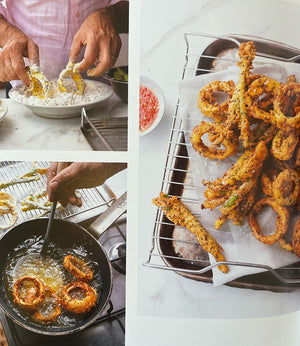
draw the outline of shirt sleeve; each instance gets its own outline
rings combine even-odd
[[[0,2],[0,14],[4,16],[6,19],[7,17],[7,9],[3,6],[3,2]]]
[[[128,0],[111,0],[110,3],[110,5],[113,5],[121,1],[130,1]]]

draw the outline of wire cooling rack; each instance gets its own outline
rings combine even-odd
[[[73,222],[81,222],[86,220],[101,213],[105,210],[113,203],[114,199],[113,194],[105,184],[99,187],[87,189],[81,189],[77,191],[78,195],[82,201],[82,207],[79,208],[75,206],[69,205],[65,208],[59,209],[56,212],[56,217],[59,218],[67,219]],[[31,194],[46,189],[47,179],[46,173],[38,176],[38,180],[12,185],[2,189],[0,191],[8,192],[16,198],[17,202],[16,206],[18,213],[18,218],[16,224],[41,216],[44,212],[43,210],[35,209],[24,212],[21,211],[21,205],[20,201]],[[32,170],[33,166],[32,162],[22,161],[2,161],[0,164],[0,183],[10,181],[17,176],[22,175]],[[0,222],[2,224],[9,224],[11,215],[6,214],[0,216],[2,219]],[[49,166],[49,162],[42,161],[38,161],[34,163],[36,167],[46,168]]]
[[[294,290],[300,287],[300,262],[281,268],[273,269],[267,265],[229,261],[210,264],[207,253],[203,251],[199,243],[193,239],[176,237],[176,229],[182,234],[187,231],[179,226],[174,226],[163,214],[162,210],[158,208],[155,220],[151,248],[148,255],[148,259],[143,265],[150,267],[164,270],[173,271],[188,278],[206,282],[212,282],[212,268],[222,263],[231,266],[253,267],[262,270],[263,272],[242,277],[229,282],[228,285],[237,287],[259,289],[265,289],[278,292],[285,292]],[[255,67],[269,60],[285,63],[300,63],[300,50],[284,44],[256,37],[244,35],[234,35],[220,36],[198,33],[186,33],[184,36],[186,44],[186,61],[183,69],[182,80],[202,74],[211,73],[226,69],[230,66],[236,66],[238,59],[238,51],[240,43],[251,40],[255,42],[256,50]],[[179,113],[180,104],[178,100],[173,117],[169,139],[166,162],[163,175],[161,190],[166,194],[179,197],[188,208],[192,211],[198,201],[189,166],[189,160],[187,148],[191,144],[186,142],[184,133],[183,120]],[[182,255],[179,250],[184,246],[189,250]]]

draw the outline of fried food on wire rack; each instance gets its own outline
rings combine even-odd
[[[220,228],[226,219],[231,219],[234,223],[238,225],[242,224],[254,202],[255,193],[256,191],[258,178],[261,172],[263,164],[268,155],[268,150],[264,142],[259,142],[259,144],[253,149],[245,151],[244,153],[228,171],[224,174],[222,178],[219,178],[214,181],[203,181],[203,184],[208,187],[204,194],[206,198],[202,205],[203,208],[215,209],[217,206],[221,206],[220,210],[222,215],[216,222],[215,225],[216,229]]]
[[[196,236],[203,249],[213,255],[217,262],[226,261],[224,256],[221,251],[225,251],[223,249],[217,242],[206,230],[197,219],[179,199],[175,196],[171,197],[161,192],[159,197],[153,199],[152,201],[156,206],[160,207],[167,218],[175,224],[185,227]],[[224,273],[228,273],[228,267],[225,265],[219,265],[218,269]]]
[[[247,148],[251,147],[251,143],[250,120],[246,110],[246,95],[247,81],[251,80],[250,75],[250,70],[252,67],[252,62],[255,56],[255,44],[251,41],[240,44],[240,59],[238,63],[240,70],[238,83],[233,88],[233,81],[223,82],[217,81],[210,83],[200,90],[198,98],[198,108],[203,111],[204,110],[203,114],[214,118],[216,122],[221,124],[222,128],[216,128],[216,125],[212,123],[208,126],[203,123],[195,127],[191,136],[191,141],[195,149],[204,156],[219,159],[223,159],[236,153],[237,149],[235,134],[239,128],[240,134],[240,138],[244,147]],[[212,94],[213,90],[218,91],[223,91],[229,95],[227,99],[222,103],[218,104]],[[208,137],[211,144],[210,148],[207,144],[203,149],[203,142],[201,138],[203,135],[210,132],[215,134]],[[226,148],[226,150],[216,149],[222,145]],[[211,113],[209,116],[209,110]]]
[[[270,197],[266,197],[261,199],[255,203],[248,216],[248,222],[251,230],[256,239],[267,245],[271,245],[278,241],[284,236],[287,230],[289,219],[289,213],[287,209],[279,204],[276,200]],[[264,205],[269,205],[278,215],[276,219],[276,228],[273,234],[269,235],[262,235],[261,230],[259,226],[257,221],[256,216],[261,210]]]
[[[229,102],[233,94],[234,88],[234,82],[232,81],[225,82],[217,81],[213,81],[204,88],[199,92],[198,101],[197,103],[198,107],[203,114],[214,119],[216,123],[220,123],[225,121],[227,117]],[[216,94],[221,92],[227,94],[228,98],[219,104],[217,100]]]
[[[213,159],[223,160],[241,151],[241,155],[233,166],[220,178],[214,181],[202,180],[207,189],[204,194],[206,198],[201,207],[213,209],[219,207],[222,215],[215,223],[215,228],[219,229],[226,219],[231,219],[234,224],[242,224],[247,216],[253,233],[258,240],[269,244],[277,242],[286,250],[293,251],[300,257],[300,230],[300,222],[294,231],[293,244],[282,238],[290,212],[300,211],[300,146],[299,142],[300,130],[300,85],[293,74],[288,76],[285,82],[280,82],[267,76],[259,74],[252,74],[252,64],[256,53],[254,43],[251,41],[240,44],[238,66],[240,67],[238,83],[234,86],[231,81],[212,81],[200,90],[197,103],[198,108],[204,115],[214,119],[214,121],[203,121],[194,127],[190,139],[194,149],[201,155]],[[277,219],[278,226],[271,240],[261,235],[259,227],[254,217],[266,203],[280,215]],[[216,98],[217,93],[223,93],[227,98],[221,102]]]

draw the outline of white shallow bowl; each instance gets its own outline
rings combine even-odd
[[[43,117],[55,119],[62,119],[75,117],[80,115],[83,106],[87,111],[110,97],[113,93],[113,89],[110,85],[97,81],[93,81],[97,87],[103,88],[103,93],[97,98],[93,101],[74,105],[56,106],[52,106],[32,105],[27,102],[20,101],[18,98],[14,97],[13,91],[19,91],[24,85],[19,85],[11,89],[9,93],[9,97],[16,102],[24,105],[28,108],[35,114]]]
[[[142,76],[140,78],[140,85],[144,86],[152,90],[158,99],[159,103],[159,111],[157,117],[151,126],[147,129],[141,132],[139,132],[139,136],[141,137],[146,135],[153,131],[157,126],[161,120],[163,116],[165,108],[165,101],[164,96],[161,89],[160,88],[154,81],[146,77]]]
[[[6,101],[0,100],[0,120],[1,122],[6,115],[8,111],[8,107],[6,103],[4,102]]]

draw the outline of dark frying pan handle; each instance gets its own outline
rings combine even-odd
[[[89,226],[87,230],[96,238],[99,239],[102,234],[123,214],[126,212],[127,208],[127,192],[126,192],[118,199],[105,211]]]

